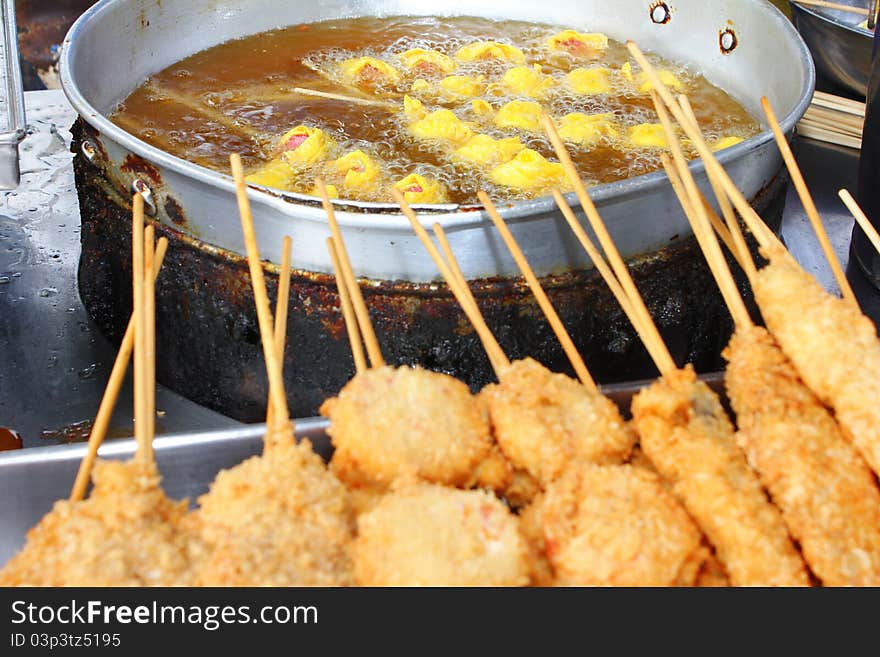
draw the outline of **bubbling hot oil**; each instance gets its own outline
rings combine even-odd
[[[548,190],[499,186],[490,179],[490,169],[463,165],[451,156],[453,149],[447,142],[416,140],[409,131],[410,120],[402,113],[404,93],[420,99],[426,110],[449,109],[476,132],[496,139],[513,137],[555,163],[552,146],[543,134],[517,128],[499,128],[490,117],[475,115],[470,103],[476,97],[460,97],[436,92],[443,73],[438,70],[407,70],[396,55],[413,48],[436,50],[452,58],[460,47],[485,39],[515,45],[524,53],[527,66],[539,65],[543,74],[553,78],[553,86],[541,99],[515,93],[500,83],[505,71],[518,64],[497,60],[458,61],[452,75],[482,77],[486,87],[479,96],[496,110],[511,101],[536,101],[557,120],[569,113],[610,114],[619,136],[604,136],[588,146],[568,145],[580,176],[591,183],[611,182],[660,169],[661,147],[634,147],[626,141],[629,128],[638,124],[659,122],[649,97],[619,72],[629,59],[625,45],[609,39],[608,49],[585,58],[546,49],[547,38],[566,28],[512,21],[497,22],[478,18],[397,17],[345,19],[288,27],[228,42],[196,54],[154,75],[122,102],[111,118],[120,126],[149,143],[188,160],[221,171],[227,171],[229,153],[240,152],[248,172],[256,171],[276,154],[278,137],[299,124],[321,129],[336,142],[326,157],[331,160],[360,148],[379,165],[378,183],[362,188],[345,188],[324,162],[301,168],[285,188],[310,194],[316,175],[339,184],[340,197],[365,201],[390,202],[390,186],[413,172],[442,183],[452,203],[474,204],[479,188],[502,202],[547,194]],[[747,138],[757,133],[760,125],[734,99],[693,70],[651,55],[652,62],[675,75],[690,98],[701,127],[710,141],[727,137]],[[356,57],[373,57],[393,65],[400,75],[399,81],[357,86],[341,78],[338,63]],[[611,91],[590,96],[576,93],[566,84],[566,75],[577,67],[609,69]],[[293,87],[387,100],[400,108],[396,110],[294,94]],[[428,81],[429,92],[412,91],[416,78]],[[585,32],[585,26],[568,26]]]

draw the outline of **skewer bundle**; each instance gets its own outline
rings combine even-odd
[[[820,91],[816,91],[809,107],[797,126],[799,134],[816,140],[857,149],[861,148],[866,106],[864,102],[856,101]]]

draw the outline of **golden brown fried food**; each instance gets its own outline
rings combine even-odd
[[[770,264],[759,271],[754,284],[754,292],[767,326],[804,381],[823,403],[833,408],[838,422],[872,470],[880,476],[880,349],[875,326],[853,304],[828,294],[814,278],[802,270],[790,255],[782,249],[769,251]]]
[[[793,537],[799,541],[803,555],[812,570],[826,585],[837,586],[880,586],[880,495],[870,470],[851,444],[844,439],[834,418],[799,378],[793,366],[766,330],[756,327],[737,331],[724,354],[729,362],[726,379],[728,392],[739,423],[738,441],[783,515]]]
[[[206,554],[200,562],[196,578],[197,584],[212,586],[339,586],[352,584],[351,564],[348,550],[353,537],[354,523],[345,488],[329,471],[307,441],[295,445],[292,438],[272,445],[263,455],[249,458],[233,468],[219,472],[208,493],[200,498],[199,521]]]
[[[586,465],[568,470],[563,476],[548,486],[540,512],[547,556],[553,568],[557,584],[593,586],[647,586],[692,585],[706,556],[699,530],[673,496],[663,489],[657,476],[629,465],[613,466]]]
[[[348,487],[370,487],[386,490],[399,476],[413,476],[426,481],[454,486],[464,486],[473,481],[475,471],[480,463],[490,456],[492,441],[487,419],[466,385],[452,377],[418,368],[400,367],[380,367],[358,374],[340,392],[338,397],[325,401],[320,410],[331,422],[328,432],[336,449],[330,466]]]
[[[534,586],[545,587],[554,586],[555,580],[552,567],[546,555],[546,547],[543,530],[543,506],[544,500],[543,493],[539,493],[528,506],[521,510],[519,515],[521,532],[525,540],[528,551],[531,570],[531,581]]]
[[[672,489],[711,542],[733,585],[788,586],[809,584],[804,565],[791,540],[779,510],[769,502],[756,475],[750,468],[742,451],[736,446],[733,428],[716,395],[702,382],[697,380],[692,368],[688,366],[663,377],[634,397],[632,411],[642,448],[663,478],[672,484]]]
[[[695,584],[698,587],[726,587],[730,586],[730,581],[722,564],[713,553],[710,553],[699,572]]]
[[[518,519],[490,492],[479,490],[464,491],[425,483],[411,483],[386,495],[376,508],[358,517],[358,534],[353,551],[355,577],[358,584],[368,586],[523,586],[529,582],[529,568],[525,543],[520,533]]]
[[[497,385],[488,386],[482,394],[488,405],[495,437],[503,452],[515,467],[523,469],[545,486],[558,477],[571,463],[620,464],[627,459],[634,443],[634,435],[622,418],[615,404],[602,395],[591,391],[578,382],[564,375],[552,372],[532,358],[514,361]]]
[[[155,465],[133,460],[126,462],[97,460],[93,470],[94,488],[89,498],[79,502],[59,501],[28,534],[27,542],[23,549],[9,561],[0,573],[0,586],[167,586],[192,584],[188,554],[189,540],[181,526],[187,511],[187,501],[173,502],[166,497],[160,486],[160,477]]]

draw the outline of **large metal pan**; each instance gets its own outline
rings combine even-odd
[[[297,2],[196,0],[182,4],[147,0],[104,0],[85,13],[70,30],[61,59],[62,87],[82,119],[75,131],[77,182],[83,219],[83,255],[80,284],[85,303],[104,330],[118,337],[127,320],[127,197],[133,188],[146,192],[156,225],[173,239],[167,262],[173,286],[159,287],[159,348],[175,362],[160,373],[160,380],[194,399],[248,420],[262,412],[265,388],[243,261],[244,248],[230,178],[167,154],[132,137],[107,119],[114,106],[150,75],[188,55],[221,42],[281,26],[344,16],[462,14],[588,27],[692,65],[757,113],[761,95],[769,96],[789,133],[811,99],[815,75],[807,48],[789,21],[773,6],[761,0],[681,0],[673,5],[643,0],[555,0],[542,3],[448,0],[442,6],[411,0]],[[356,273],[369,279],[368,296],[383,346],[396,362],[418,362],[459,375],[476,387],[488,380],[488,363],[444,288],[436,284],[438,273],[402,216],[390,205],[340,202],[338,215]],[[591,192],[624,256],[629,260],[678,358],[709,362],[726,339],[729,325],[693,242],[688,225],[663,174],[656,173],[593,188]],[[295,246],[294,302],[289,333],[300,349],[287,361],[295,411],[309,413],[350,374],[350,360],[339,370],[346,351],[324,241],[329,233],[324,214],[313,198],[252,189],[251,196],[261,250],[270,262],[279,262],[282,235],[292,234]],[[548,198],[509,204],[501,210],[538,274],[543,277],[599,376],[616,380],[650,374],[644,352]],[[467,277],[473,280],[491,323],[512,355],[534,354],[560,369],[564,360],[525,289],[516,281],[516,266],[480,208],[434,207],[423,209],[446,229]],[[737,184],[762,212],[781,207],[780,159],[771,134],[767,131],[720,154]],[[692,166],[707,190],[701,162]]]
[[[832,9],[802,5],[792,0],[791,4],[793,21],[810,49],[818,72],[824,78],[852,92],[864,97],[867,91],[868,80],[870,73],[873,32],[858,26],[865,18],[859,14]],[[840,4],[856,7],[866,7],[871,4],[868,0],[835,0]]]

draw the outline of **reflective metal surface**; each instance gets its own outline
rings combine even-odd
[[[865,17],[854,13],[818,7],[810,7],[791,2],[793,20],[812,53],[818,74],[845,89],[864,97],[866,93],[871,64],[872,32],[857,26]],[[869,4],[868,0],[834,0],[840,4],[864,8]]]
[[[760,95],[766,94],[774,104],[784,129],[789,131],[804,112],[812,95],[814,75],[807,48],[785,16],[764,0],[683,0],[676,2],[668,22],[654,22],[646,0],[589,1],[559,0],[544,3],[449,0],[441,7],[414,0],[324,0],[320,2],[280,3],[264,0],[245,2],[205,0],[183,3],[157,3],[153,0],[104,0],[85,13],[72,28],[65,42],[61,62],[63,87],[74,107],[96,131],[95,139],[108,160],[100,165],[126,194],[136,175],[123,170],[125,160],[134,153],[156,169],[160,183],[151,185],[160,220],[171,227],[174,223],[164,210],[169,199],[186,214],[186,230],[207,243],[239,254],[244,252],[230,178],[172,156],[132,137],[106,119],[106,114],[148,76],[190,54],[227,40],[289,24],[358,15],[460,14],[590,26],[620,40],[634,39],[644,48],[693,65],[758,115]],[[663,174],[655,173],[594,188],[591,193],[624,257],[656,251],[669,243],[671,236],[690,234],[689,226]],[[360,275],[376,279],[426,282],[439,278],[435,267],[395,207],[349,202],[352,211],[338,213],[354,268]],[[323,243],[328,234],[325,216],[315,199],[294,194],[278,196],[256,190],[252,194],[258,241],[266,247],[263,256],[277,264],[282,235],[291,234],[296,245],[296,266],[309,271],[329,273],[333,271]],[[591,267],[549,197],[510,204],[501,211],[539,276]],[[430,218],[445,226],[467,278],[516,275],[517,267],[482,212],[444,212]],[[770,133],[766,132],[724,151],[720,158],[749,199],[766,187],[779,170],[780,160]],[[721,51],[719,34],[733,30],[738,46],[727,54]],[[700,163],[692,165],[707,189]]]
[[[20,67],[14,0],[1,0],[0,5],[0,70],[0,135],[0,189],[13,189],[19,184],[19,157],[18,146],[26,132],[26,120],[23,93],[23,85]]]
[[[0,195],[0,427],[12,428],[22,436],[25,447],[57,444],[89,431],[88,423],[94,416],[115,357],[115,349],[92,324],[79,298],[77,272],[80,250],[80,220],[69,149],[70,137],[68,130],[76,115],[60,91],[27,92],[27,110],[33,131],[21,145],[22,182],[18,190]],[[156,420],[159,431],[184,431],[240,425],[188,401],[160,386],[157,395],[157,407],[163,414]],[[131,388],[126,383],[109,431],[112,437],[132,435]]]

